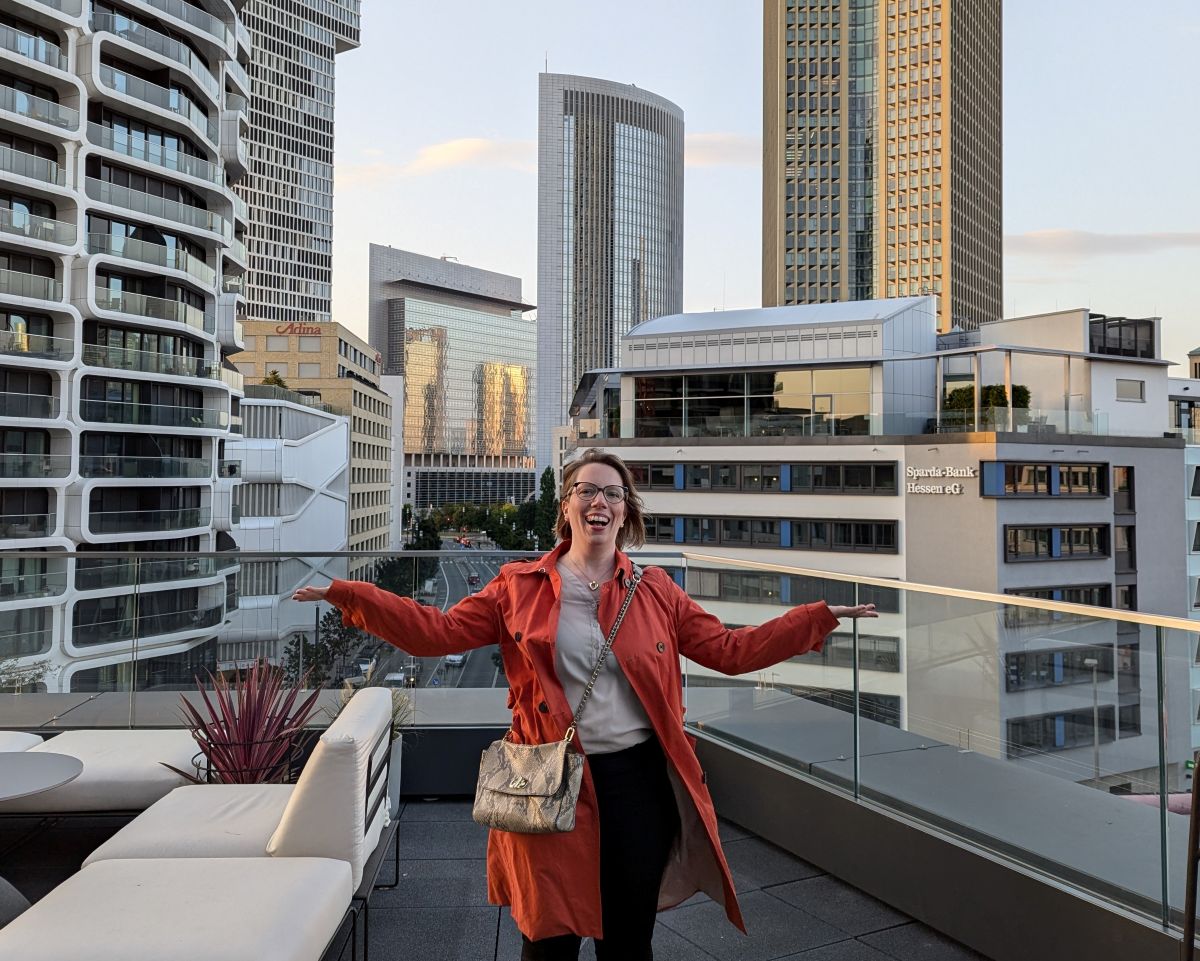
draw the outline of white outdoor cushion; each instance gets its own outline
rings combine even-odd
[[[65,812],[145,809],[175,788],[188,782],[159,762],[165,762],[185,771],[192,771],[192,757],[200,750],[190,732],[184,729],[164,730],[89,730],[67,731],[29,749],[74,756],[83,762],[83,772],[72,781],[51,791],[0,803],[0,813],[25,812]]]
[[[152,805],[126,825],[87,858],[84,865],[103,860],[142,858],[213,858],[266,857],[266,844],[277,827],[293,790],[293,785],[231,785],[214,784],[179,787]]]
[[[0,752],[23,752],[42,743],[42,738],[35,734],[25,732],[9,731],[0,731]]]
[[[319,740],[296,785],[295,791],[266,850],[274,857],[311,857],[344,858],[351,863],[355,888],[360,884],[366,859],[377,844],[386,818],[386,797],[369,825],[365,823],[368,804],[365,792],[369,763],[375,771],[386,759],[390,745],[387,736],[371,760],[372,747],[391,723],[392,702],[390,690],[379,688],[359,689]],[[372,793],[372,799],[386,789],[386,780],[381,776]]]
[[[0,931],[0,957],[29,961],[164,961],[317,961],[343,920],[353,893],[348,863],[326,859],[188,859],[105,860],[86,866]]]

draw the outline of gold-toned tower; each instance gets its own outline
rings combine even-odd
[[[1000,317],[1002,285],[1001,172],[1001,0],[764,0],[763,306],[933,294],[938,298],[939,330],[970,329]]]

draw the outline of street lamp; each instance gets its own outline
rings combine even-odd
[[[1098,703],[1098,658],[1090,657],[1083,660],[1083,666],[1091,669],[1092,677],[1093,705],[1093,756],[1094,780],[1098,787],[1100,779]]]

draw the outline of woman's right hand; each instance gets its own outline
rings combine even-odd
[[[317,587],[309,585],[298,589],[292,596],[293,600],[304,602],[313,602],[325,600],[330,587]]]

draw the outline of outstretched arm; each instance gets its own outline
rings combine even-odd
[[[295,591],[292,599],[300,601],[328,601],[342,612],[344,623],[364,630],[416,656],[435,656],[463,651],[500,642],[499,601],[503,592],[503,574],[494,579],[480,591],[465,598],[446,612],[419,604],[410,598],[399,596],[365,582],[336,580],[327,587],[308,586]]]

